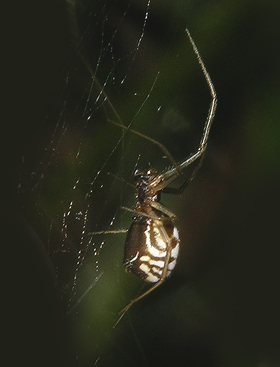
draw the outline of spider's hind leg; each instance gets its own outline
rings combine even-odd
[[[139,296],[131,300],[128,304],[128,305],[121,309],[120,313],[119,311],[120,316],[117,321],[114,327],[118,324],[128,310],[137,302],[142,299],[153,291],[158,287],[165,281],[168,270],[169,260],[170,262],[172,248],[170,244],[172,238],[169,238],[162,224],[161,226],[161,233],[163,230],[163,232],[168,239],[168,245],[167,256],[165,257],[164,266],[162,273],[162,275],[159,281],[153,285],[146,291]]]
[[[118,126],[123,129],[139,136],[151,142],[159,147],[164,154],[169,160],[172,165],[173,166],[174,166],[178,173],[178,175],[182,174],[182,171],[176,160],[173,157],[166,147],[163,144],[156,140],[148,136],[130,128],[123,125],[112,120],[108,120],[112,123],[117,126]]]
[[[178,188],[174,187],[167,187],[163,188],[162,192],[168,194],[177,195],[181,195],[192,180],[193,180],[201,166],[203,162],[205,154],[203,153],[199,160],[199,162],[198,164],[193,171],[190,177],[179,187]]]

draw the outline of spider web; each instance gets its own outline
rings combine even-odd
[[[117,355],[119,365],[129,364],[136,357],[147,364],[147,358],[135,334],[125,347],[119,341],[123,326],[114,327],[118,317],[118,311],[141,290],[142,282],[130,275],[125,274],[122,266],[124,234],[90,235],[90,232],[127,229],[131,222],[131,213],[125,212],[121,206],[134,208],[134,190],[131,185],[135,169],[153,167],[160,171],[167,169],[170,163],[160,150],[149,141],[117,126],[114,122],[131,128],[164,143],[176,160],[184,159],[197,145],[208,106],[197,114],[196,95],[191,95],[191,76],[193,68],[200,72],[185,32],[187,7],[185,1],[171,2],[146,0],[136,2],[104,1],[68,2],[70,39],[68,60],[59,84],[60,90],[57,106],[48,115],[24,155],[19,184],[19,196],[24,213],[43,241],[54,265],[65,312],[73,330],[74,356],[80,366],[110,364]],[[164,203],[179,215],[180,204],[173,199],[165,199]],[[208,93],[201,74],[201,89]],[[197,131],[193,132],[194,119],[199,121]],[[111,358],[106,354],[111,349]]]

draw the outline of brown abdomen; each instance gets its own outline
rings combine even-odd
[[[127,271],[131,271],[145,281],[151,283],[157,283],[162,277],[168,251],[172,251],[168,263],[167,272],[166,276],[169,276],[175,266],[179,251],[179,235],[177,229],[169,218],[165,218],[159,222],[149,218],[138,216],[134,220],[129,229],[126,240],[124,252],[124,265],[127,269]]]

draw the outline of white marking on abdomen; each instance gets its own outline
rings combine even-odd
[[[139,266],[139,269],[143,271],[146,275],[147,276],[145,280],[152,283],[158,282],[160,278],[161,273],[160,271],[156,271],[154,272],[159,273],[159,276],[152,274],[148,265],[143,263]]]
[[[161,233],[156,225],[154,225],[153,228],[155,239],[155,245],[161,250],[166,250],[167,245],[166,244],[166,243],[163,238],[162,233]]]
[[[179,239],[179,233],[177,228],[175,227],[174,226],[173,233],[174,239],[175,237],[178,241]]]
[[[151,274],[150,273],[150,269],[148,265],[143,263],[139,266],[140,270],[141,270],[147,275]]]
[[[150,225],[150,221],[147,221],[147,227],[145,231],[144,232],[146,238],[146,242],[145,240],[147,246],[150,247],[151,245],[150,231],[151,229]]]
[[[163,269],[164,267],[164,261],[158,260],[150,260],[149,264],[152,265],[153,265],[159,268]]]
[[[174,260],[168,264],[168,270],[172,271],[175,267],[176,265],[176,261],[177,263],[176,259]]]
[[[151,246],[151,247],[148,248],[148,250],[152,257],[165,257],[166,255],[166,251],[162,251],[157,249],[157,248]]]
[[[162,270],[156,267],[152,267],[152,269],[151,270],[155,273],[160,275],[160,278],[162,274]]]
[[[158,282],[160,278],[150,273],[146,279],[145,280],[149,282],[154,283]]]
[[[151,258],[149,256],[145,255],[144,255],[140,257],[140,261],[146,262],[150,262]]]
[[[179,252],[179,244],[178,242],[174,249],[172,249],[171,254],[171,258],[177,259]]]
[[[149,266],[146,264],[142,263],[139,268],[139,269],[143,271],[147,276],[145,280],[149,282],[156,283],[154,282],[158,282],[159,278],[159,277],[151,273]]]
[[[168,272],[167,270],[166,277],[166,278],[170,276],[171,272],[170,269]]]
[[[138,250],[136,254],[130,261],[131,263],[137,259],[139,254],[139,252]]]

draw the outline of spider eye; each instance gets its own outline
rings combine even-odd
[[[152,171],[148,170],[141,171],[137,169],[134,174],[134,177],[137,181],[140,177],[142,179],[146,179],[150,177],[151,173],[151,172]]]
[[[141,172],[141,171],[137,169],[134,173],[134,180],[137,181],[139,181],[142,177],[143,179],[143,172]]]

